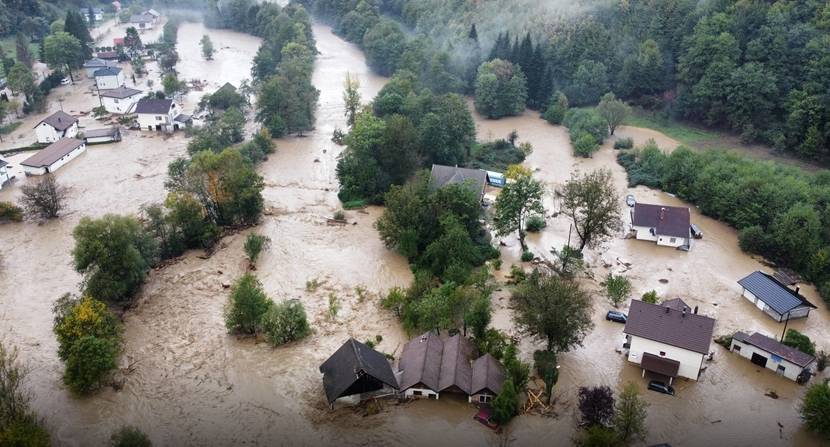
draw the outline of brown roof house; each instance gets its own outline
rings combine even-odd
[[[85,141],[73,138],[63,138],[48,146],[20,163],[23,168],[26,175],[44,175],[55,171],[85,151],[86,147]]]
[[[696,381],[702,368],[704,357],[708,354],[716,320],[697,314],[697,307],[693,310],[680,299],[668,301],[662,305],[652,304],[637,300],[632,301],[624,331],[627,340],[624,346],[629,348],[628,360],[639,365],[643,370],[643,377],[647,371],[670,377],[669,383],[676,377],[685,377]]]
[[[739,331],[733,335],[730,350],[735,353],[750,360],[754,364],[774,371],[779,375],[801,383],[805,382],[812,376],[808,368],[814,362],[815,357],[783,344],[774,339],[758,333],[750,335]]]
[[[489,404],[495,396],[501,393],[503,383],[506,377],[504,367],[493,357],[488,353],[474,361],[472,369],[472,389],[470,393],[469,401]]]
[[[691,238],[690,231],[690,209],[686,207],[675,207],[640,203],[636,203],[631,211],[632,228],[636,235],[636,239],[643,240],[656,241],[657,245],[674,247],[680,249],[689,250]]]
[[[386,357],[377,351],[353,339],[349,339],[328,359],[318,368],[323,375],[323,382],[327,399],[332,408],[335,400],[341,397],[381,390],[388,387],[398,390],[398,383]]]
[[[39,122],[35,127],[37,139],[38,143],[52,143],[57,141],[64,137],[69,138],[73,138],[77,135],[79,128],[77,118],[62,111],[58,111]]]
[[[480,202],[483,199],[485,187],[487,180],[487,172],[482,170],[463,168],[433,164],[431,170],[431,176],[436,188],[441,188],[448,185],[458,183],[467,185],[469,189],[476,193]]]
[[[461,393],[470,395],[472,386],[472,361],[476,349],[470,340],[460,334],[456,335],[444,341],[444,346],[439,377],[439,392],[446,392]]]
[[[438,400],[440,388],[439,383],[444,343],[438,336],[431,332],[428,332],[405,344],[399,364],[399,369],[402,373],[400,383],[400,388],[406,396],[434,396]]]

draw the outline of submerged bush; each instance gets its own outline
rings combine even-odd
[[[616,149],[630,149],[634,147],[634,143],[633,138],[629,137],[627,138],[623,138],[616,140],[614,145],[613,148]]]
[[[299,301],[293,300],[288,300],[271,306],[263,316],[261,324],[263,333],[266,340],[274,346],[276,346],[301,339],[307,336],[310,332],[307,316],[303,306]]]
[[[533,233],[539,232],[546,227],[546,222],[544,218],[540,216],[530,216],[527,220],[525,229],[529,232],[535,232]]]

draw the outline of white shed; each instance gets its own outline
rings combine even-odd
[[[40,151],[20,163],[23,167],[26,175],[43,175],[55,171],[85,151],[86,145],[84,141],[73,138],[63,138]]]
[[[758,333],[750,335],[739,331],[733,335],[730,350],[735,353],[750,360],[754,364],[773,371],[779,375],[794,381],[798,381],[804,370],[814,361],[815,357],[788,346],[782,344],[776,340]]]
[[[62,111],[58,111],[36,124],[35,129],[38,143],[51,143],[57,141],[62,138],[74,138],[78,132],[78,120],[77,118]]]

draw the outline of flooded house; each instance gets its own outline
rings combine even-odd
[[[42,175],[54,172],[61,167],[85,151],[86,147],[85,141],[73,138],[63,138],[48,146],[20,163],[23,168],[26,175]]]
[[[142,97],[143,91],[125,86],[100,92],[100,96],[102,100],[103,105],[107,112],[123,114],[128,112]]]
[[[632,300],[625,328],[626,340],[624,347],[629,349],[628,361],[641,367],[644,375],[648,371],[669,377],[669,384],[676,376],[697,380],[702,369],[704,358],[709,352],[715,320],[697,313],[697,308],[693,310],[679,298],[667,301],[660,305],[637,300]]]
[[[776,340],[759,333],[747,334],[738,330],[733,336],[730,351],[748,359],[754,364],[772,371],[779,375],[800,383],[806,382],[811,376],[808,368],[814,362],[815,357],[783,344]]]
[[[104,90],[115,89],[124,86],[126,81],[123,71],[120,67],[105,67],[94,72],[96,85],[99,90]]]
[[[468,401],[471,402],[490,404],[495,396],[501,393],[503,384],[506,377],[504,368],[500,362],[487,353],[474,361],[472,369],[472,387]]]
[[[773,276],[761,271],[756,271],[737,282],[743,289],[742,296],[765,313],[780,323],[786,320],[807,317],[812,309],[816,309],[816,306],[809,302],[804,296],[799,293],[799,286],[792,290],[785,284],[794,285],[795,282],[781,276]]]
[[[130,16],[130,24],[138,30],[144,30],[153,29],[156,24],[156,19],[153,15],[145,13],[146,14],[134,15]]]
[[[455,166],[449,166],[433,164],[431,170],[431,176],[436,188],[440,188],[450,184],[458,183],[463,184],[468,184],[469,188],[477,194],[479,201],[483,199],[487,182],[487,172],[482,170],[474,169],[462,168]]]
[[[86,73],[86,77],[91,79],[95,78],[95,72],[104,68],[106,68],[113,65],[108,64],[106,60],[98,57],[95,57],[86,62],[83,66]]]
[[[434,397],[439,399],[439,385],[440,371],[443,352],[443,342],[435,333],[428,332],[404,345],[399,365],[399,370],[401,374],[400,388],[405,396]]]
[[[136,104],[133,112],[137,114],[137,120],[141,130],[169,132],[184,127],[191,117],[181,113],[182,107],[174,101],[169,99],[155,99],[141,98]]]
[[[341,397],[377,391],[389,387],[395,390],[399,389],[398,383],[386,357],[379,352],[353,339],[349,339],[330,357],[318,368],[323,375],[323,385],[328,402],[333,410],[333,402]]]
[[[10,183],[11,179],[7,169],[8,163],[3,157],[4,156],[0,155],[0,189],[7,185],[6,184]]]
[[[62,111],[58,111],[38,123],[35,127],[37,139],[38,143],[50,143],[55,142],[63,138],[73,138],[77,135],[79,128],[79,119]]]
[[[655,241],[657,245],[673,247],[678,249],[689,250],[691,241],[690,220],[690,209],[686,207],[677,207],[640,203],[636,203],[631,210],[631,219],[632,229],[636,235],[636,239],[641,240]]]

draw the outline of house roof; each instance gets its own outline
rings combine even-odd
[[[817,308],[803,296],[778,282],[772,276],[760,271],[756,271],[746,277],[738,281],[739,284],[769,306],[778,313],[782,315],[796,308],[803,306]]]
[[[234,92],[238,89],[227,81],[223,86],[218,89],[217,91],[225,90],[228,89]]]
[[[479,358],[473,363],[472,372],[472,383],[471,394],[479,394],[488,390],[494,394],[501,394],[503,383],[505,379],[505,372],[504,368],[498,361],[488,353]]]
[[[113,1],[111,4],[117,7],[121,7],[121,3],[117,1]]]
[[[119,87],[114,89],[104,91],[100,93],[100,96],[121,99],[127,98],[143,93],[142,91],[124,86]]]
[[[748,344],[755,346],[769,353],[777,356],[803,368],[814,361],[814,357],[789,346],[784,345],[776,340],[756,332],[751,335],[738,331],[733,335],[733,339]]]
[[[174,119],[175,123],[176,122],[186,123],[191,120],[192,116],[191,115],[183,114],[178,114]]]
[[[398,384],[392,371],[388,361],[384,355],[353,339],[349,339],[328,359],[320,366],[319,371],[324,374],[323,381],[327,398],[330,403],[342,396],[373,390],[360,386],[359,381],[367,375],[398,390]]]
[[[159,114],[164,114],[168,113],[173,103],[173,100],[167,99],[154,99],[142,98],[137,103],[134,113]]]
[[[38,123],[35,127],[39,126],[40,124],[45,122],[47,124],[59,131],[63,131],[69,128],[79,120],[75,117],[66,113],[61,110],[54,113],[48,117]]]
[[[38,168],[51,165],[72,151],[84,144],[84,141],[73,138],[62,138],[48,146],[20,163],[21,165]]]
[[[121,73],[122,69],[119,67],[105,67],[94,72],[94,76],[98,77],[107,76],[116,76]]]
[[[409,342],[404,346],[400,363],[401,368],[403,372],[401,378],[401,389],[404,390],[412,387],[420,383],[437,392],[439,388],[440,371],[444,342],[432,332],[428,332]]]
[[[84,64],[84,68],[86,68],[107,67],[107,66],[106,62],[102,59],[97,57],[88,61]]]
[[[102,13],[102,9],[100,8],[92,8],[93,15],[94,14],[100,14]],[[80,13],[85,15],[89,14],[89,9],[87,8],[81,8],[80,11]]]
[[[680,310],[649,303],[638,300],[632,300],[624,333],[704,354],[708,353],[713,332],[715,320],[701,315],[696,315],[690,312],[685,313]]]
[[[150,14],[154,16],[155,17],[159,17],[161,14],[157,11],[153,9],[150,9],[144,13],[146,14]]]
[[[92,138],[110,136],[114,136],[118,134],[118,129],[115,127],[110,127],[106,128],[87,130],[84,134],[84,138]]]
[[[647,352],[643,352],[640,366],[645,370],[672,377],[676,377],[679,371],[680,363],[679,361],[662,357]]]
[[[685,309],[691,310],[691,307],[679,298],[669,300],[665,301],[660,305],[664,307],[669,307],[673,309],[683,311],[685,307]]]
[[[124,39],[123,37],[121,38],[113,38],[113,45],[115,46],[122,45],[123,47],[124,43]]]
[[[151,23],[155,18],[154,16],[144,13],[146,14],[136,15],[131,15],[130,20],[131,23]]]
[[[788,286],[797,284],[797,281],[786,273],[782,271],[777,271],[773,273],[773,278],[783,285]]]
[[[98,52],[97,54],[97,58],[102,59],[117,59],[118,55],[119,54],[115,51],[110,51],[106,52]]]
[[[454,386],[471,395],[472,379],[472,368],[471,364],[474,351],[474,347],[470,340],[460,334],[457,334],[444,342],[444,347],[440,367],[438,391],[442,391]]]
[[[637,226],[655,228],[655,233],[659,235],[673,237],[689,238],[690,232],[690,211],[688,207],[677,207],[640,203],[636,203],[632,211],[632,225]]]
[[[0,158],[0,168],[4,167],[8,165],[8,162]]]
[[[484,188],[486,182],[487,172],[482,170],[471,169],[448,166],[443,165],[433,164],[431,171],[432,178],[434,179],[438,188],[455,183],[463,183],[469,180],[473,180],[475,182],[471,189],[478,194],[479,200],[483,194]]]

